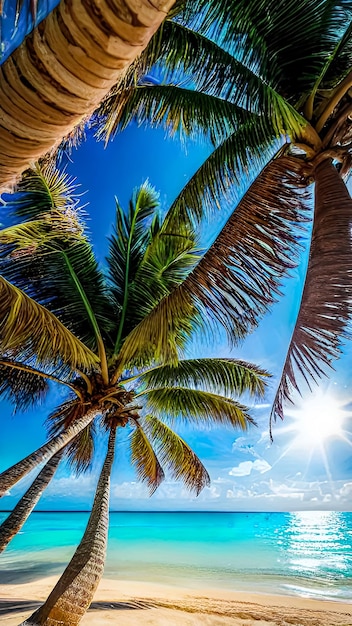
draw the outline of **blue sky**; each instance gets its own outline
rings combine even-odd
[[[268,428],[270,409],[299,304],[306,256],[303,252],[302,267],[294,271],[283,287],[283,296],[262,321],[257,331],[233,352],[229,351],[225,336],[221,334],[212,345],[195,336],[189,353],[198,356],[233,356],[252,361],[268,369],[273,375],[266,398],[250,409],[259,426],[244,434],[224,429],[211,430],[185,430],[181,433],[194,448],[211,474],[212,484],[195,499],[181,485],[167,479],[150,499],[146,487],[138,482],[129,464],[125,435],[118,441],[112,484],[111,508],[119,510],[288,510],[319,509],[350,510],[352,498],[352,465],[351,456],[352,430],[351,349],[349,344],[329,379],[322,382],[316,395],[315,403],[308,405],[311,395],[308,391],[297,403],[297,408],[287,408],[285,420],[274,427],[274,444],[269,443]],[[159,190],[162,206],[166,209],[209,151],[209,147],[196,141],[181,142],[176,138],[166,138],[163,130],[147,130],[134,125],[115,138],[106,149],[91,138],[71,155],[68,171],[77,178],[85,195],[92,238],[98,258],[103,262],[106,252],[106,237],[110,231],[115,206],[114,195],[125,205],[133,189],[147,179]],[[46,414],[64,396],[61,389],[53,388],[49,401],[38,410],[12,416],[12,408],[3,401],[0,447],[0,472],[45,442],[45,432],[42,424]],[[63,509],[87,509],[91,503],[104,451],[104,441],[99,441],[94,469],[84,476],[73,477],[63,465],[36,508]],[[34,477],[34,471],[2,500],[2,508],[11,508]],[[205,227],[204,238],[215,232],[224,214],[217,214],[210,225]]]
[[[227,429],[199,430],[182,429],[182,434],[194,448],[211,474],[212,484],[195,499],[180,484],[167,480],[150,499],[146,487],[137,481],[128,459],[126,435],[122,434],[118,442],[112,482],[111,508],[119,510],[255,510],[350,509],[352,490],[351,443],[352,393],[350,388],[351,354],[350,348],[336,366],[336,371],[319,387],[318,400],[323,397],[323,408],[318,406],[320,414],[327,407],[335,425],[321,440],[318,435],[322,426],[316,424],[315,408],[306,404],[311,397],[308,391],[296,409],[288,409],[285,421],[274,426],[274,444],[269,441],[268,424],[271,404],[299,303],[303,273],[303,268],[294,271],[291,279],[285,283],[281,300],[262,321],[257,331],[232,353],[221,332],[213,344],[204,343],[201,336],[195,337],[189,353],[199,356],[234,356],[254,362],[268,369],[273,375],[266,398],[250,408],[259,426],[245,434]],[[162,204],[167,207],[209,151],[206,145],[191,141],[181,144],[177,138],[166,138],[163,131],[147,130],[134,125],[120,135],[106,148],[91,138],[71,155],[68,171],[75,176],[85,194],[82,201],[88,202],[89,223],[97,255],[102,262],[106,253],[106,237],[110,231],[116,195],[122,204],[126,204],[133,188],[147,179],[159,190]],[[54,388],[49,402],[39,410],[11,417],[11,408],[3,403],[0,449],[0,470],[4,469],[38,447],[46,439],[42,423],[46,413],[62,398],[64,391]],[[89,509],[94,493],[97,476],[104,452],[104,441],[99,441],[94,469],[84,476],[74,477],[62,466],[37,508]],[[3,501],[3,508],[11,508],[33,478],[34,472],[12,490]],[[222,214],[218,214],[211,227],[214,233]],[[342,421],[339,433],[336,427]],[[302,266],[307,255],[303,254]]]

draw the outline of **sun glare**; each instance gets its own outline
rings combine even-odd
[[[319,394],[305,400],[303,405],[290,412],[290,417],[294,419],[290,429],[299,441],[300,445],[305,444],[311,448],[315,446],[321,445],[333,438],[338,438],[343,436],[343,424],[346,417],[346,411],[343,410],[341,403],[330,394]]]

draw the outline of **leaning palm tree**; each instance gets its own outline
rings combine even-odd
[[[245,392],[255,395],[264,393],[266,372],[251,364],[228,358],[181,358],[188,339],[196,329],[205,329],[211,320],[206,303],[181,289],[201,259],[194,229],[187,226],[174,230],[171,212],[162,221],[157,214],[158,196],[147,183],[135,191],[127,212],[117,202],[115,231],[110,240],[107,274],[99,268],[85,232],[68,178],[50,167],[44,172],[38,168],[24,176],[17,195],[7,204],[7,211],[16,215],[17,223],[0,231],[1,254],[0,305],[1,328],[0,391],[20,408],[45,396],[51,381],[67,387],[68,396],[49,416],[49,441],[0,475],[0,492],[4,492],[40,463],[48,461],[41,472],[52,472],[60,454],[84,458],[86,449],[90,458],[93,427],[109,431],[109,444],[87,530],[70,564],[45,604],[30,618],[28,624],[77,624],[90,603],[103,569],[107,532],[108,493],[116,430],[123,427],[130,430],[131,459],[140,478],[154,491],[163,479],[165,468],[197,493],[209,482],[209,476],[197,455],[174,429],[181,420],[193,424],[217,424],[246,429],[252,420],[246,408],[235,397]],[[40,473],[24,497],[30,509],[37,495],[36,483],[45,484]],[[208,287],[208,299],[211,304],[212,290]]]
[[[287,200],[289,193],[305,202],[305,191],[309,192],[314,184],[314,210],[307,204],[306,219],[313,221],[309,260],[300,309],[285,360],[274,403],[272,417],[283,416],[284,402],[292,399],[295,391],[301,391],[303,382],[318,381],[340,352],[341,339],[347,334],[351,311],[352,283],[350,238],[352,202],[344,181],[351,171],[352,142],[352,3],[348,0],[289,0],[285,2],[236,0],[182,2],[154,37],[122,89],[117,87],[103,103],[97,116],[98,135],[106,140],[133,119],[164,126],[172,133],[178,132],[207,138],[215,148],[174,202],[173,215],[184,221],[203,219],[204,210],[219,206],[237,208],[217,241],[217,252],[206,267],[207,279],[217,285],[216,313],[233,317],[236,331],[237,319],[244,318],[248,332],[274,299],[283,274],[296,262],[299,249],[298,214]],[[228,283],[229,265],[238,280]],[[244,182],[253,183],[241,200],[246,187]],[[241,292],[241,300],[232,295]]]
[[[151,3],[146,0],[117,0],[96,3],[89,0],[62,0],[10,56],[3,64],[0,69],[0,190],[11,188],[22,173],[29,165],[59,144],[64,136],[71,132],[74,127],[90,115],[115,83],[122,79],[127,68],[143,50],[173,4],[175,0],[157,0]],[[37,3],[33,1],[30,6],[34,12]],[[4,5],[0,2],[0,15]]]

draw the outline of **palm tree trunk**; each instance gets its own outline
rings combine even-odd
[[[103,573],[105,561],[108,532],[109,510],[110,477],[114,456],[116,429],[112,428],[110,433],[107,453],[99,479],[91,514],[83,537],[73,557],[45,603],[24,622],[22,626],[76,626],[85,614],[92,600]]]
[[[50,459],[36,477],[32,484],[0,527],[0,553],[4,550],[13,537],[18,533],[27,519],[40,498],[42,494],[54,475],[63,454],[63,450],[61,450]]]
[[[83,416],[70,425],[64,432],[55,437],[35,451],[11,467],[7,470],[0,474],[0,498],[15,484],[24,476],[35,467],[42,462],[50,458],[65,446],[91,422],[99,412],[96,407],[89,411]]]
[[[80,122],[91,114],[116,82],[122,78],[126,69],[144,49],[176,0],[77,0],[62,0],[59,4],[7,59],[0,69],[0,192],[12,187],[22,172],[34,161],[59,144],[64,137]]]
[[[284,418],[284,402],[291,401],[294,391],[301,393],[302,377],[310,387],[311,381],[317,383],[341,352],[341,344],[344,337],[349,336],[348,327],[351,321],[352,305],[352,242],[351,238],[352,218],[352,201],[347,188],[339,173],[330,160],[326,159],[317,165],[314,171],[315,183],[315,198],[313,230],[306,276],[300,307],[275,398],[270,420],[275,421],[277,417]]]

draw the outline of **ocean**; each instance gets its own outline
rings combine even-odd
[[[352,602],[352,513],[338,512],[253,513],[204,512],[112,512],[110,516],[110,532],[105,577],[129,580],[154,582],[197,589],[209,588],[300,596],[310,598]],[[0,556],[0,584],[28,582],[42,577],[61,573],[79,542],[88,518],[88,513],[76,512],[37,512],[32,514],[20,533]],[[6,517],[6,513],[0,512],[0,523]]]

